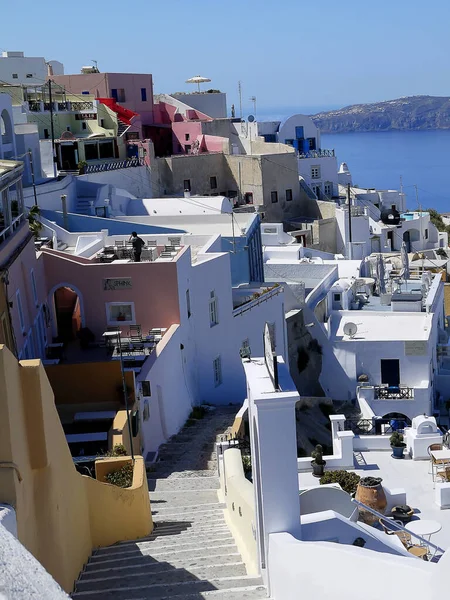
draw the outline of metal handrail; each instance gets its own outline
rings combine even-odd
[[[420,540],[422,544],[431,547],[437,552],[444,554],[446,550],[444,550],[430,541],[415,533],[409,530],[395,521],[391,520],[381,513],[359,501],[354,498],[350,499],[358,506],[371,513],[384,521],[390,525],[388,526],[395,526],[399,531],[403,531],[416,538]]]

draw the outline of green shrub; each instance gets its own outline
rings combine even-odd
[[[107,483],[118,486],[118,487],[127,488],[132,485],[133,477],[133,468],[132,464],[126,464],[119,469],[113,472],[108,473],[105,477]]]
[[[109,457],[127,456],[128,454],[127,450],[123,444],[115,444],[113,448],[105,453],[104,456]]]
[[[327,471],[320,479],[320,484],[325,484],[338,483],[345,492],[352,494],[356,492],[357,485],[360,480],[360,476],[353,472],[348,472],[344,470],[338,470],[334,471]]]
[[[189,419],[196,419],[198,420],[203,419],[207,411],[204,406],[194,406],[189,416]]]
[[[247,473],[252,470],[252,466],[251,457],[250,455],[242,455],[242,462],[244,473]]]
[[[391,447],[405,447],[406,445],[404,442],[404,438],[402,434],[398,432],[394,432],[390,437],[390,443]]]

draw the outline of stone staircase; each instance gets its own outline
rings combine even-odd
[[[90,215],[91,213],[91,208],[89,202],[96,199],[95,198],[94,196],[78,196],[77,201],[76,208],[77,214],[82,215]]]
[[[155,529],[149,537],[133,541],[123,542],[94,552],[76,584],[75,592],[71,597],[77,600],[161,600],[165,599],[182,600],[249,600],[267,598],[267,592],[260,577],[248,575],[244,564],[224,518],[225,505],[220,503],[217,494],[219,483],[214,446],[218,434],[223,434],[231,425],[239,407],[220,407],[207,413],[203,419],[190,423],[167,443],[161,446],[157,462],[149,468],[149,487]]]

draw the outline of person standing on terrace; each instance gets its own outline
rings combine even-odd
[[[129,240],[131,243],[133,247],[133,252],[134,262],[140,262],[141,260],[141,255],[143,246],[145,246],[145,242],[141,239],[143,238],[138,237],[137,232],[133,231]]]

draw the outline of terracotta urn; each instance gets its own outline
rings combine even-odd
[[[368,507],[373,509],[382,514],[385,512],[387,504],[386,496],[383,488],[381,484],[382,480],[381,478],[371,477],[364,477],[359,481],[356,492],[355,499]],[[365,523],[371,525],[375,524],[378,521],[378,517],[370,512],[359,506],[359,519]]]

